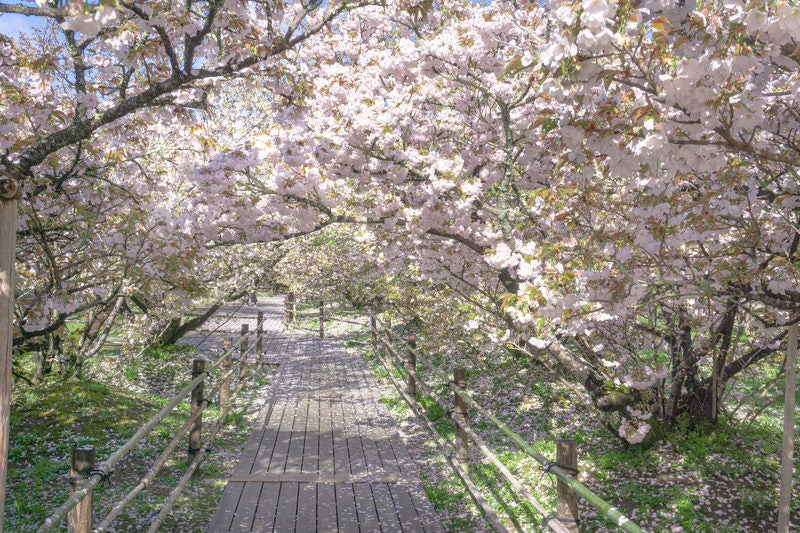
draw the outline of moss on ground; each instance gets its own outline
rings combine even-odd
[[[150,349],[135,362],[136,376],[126,370],[125,362],[107,382],[73,379],[62,382],[49,382],[31,387],[20,387],[15,390],[12,407],[5,526],[8,531],[34,531],[70,495],[68,482],[71,452],[75,446],[92,445],[96,448],[98,461],[102,461],[127,441],[135,432],[167,403],[169,396],[188,380],[186,376],[189,363],[196,353],[191,347]],[[265,392],[271,381],[269,368],[255,368],[224,428],[215,443],[214,451],[201,466],[201,474],[194,479],[164,526],[166,531],[203,531],[215,509],[229,474],[248,435],[251,424],[266,396]],[[109,483],[100,486],[95,493],[95,518],[102,519],[114,503],[135,486],[175,433],[184,423],[190,409],[185,400],[115,467]],[[145,492],[139,495],[114,523],[114,530],[137,532],[145,530],[186,468],[186,438]],[[220,413],[216,407],[210,407],[204,414],[207,429]],[[119,367],[119,354],[113,354],[114,362]]]

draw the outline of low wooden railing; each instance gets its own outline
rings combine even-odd
[[[332,303],[323,298],[313,298],[303,301],[307,304],[311,302],[316,303],[316,310],[297,311],[297,305],[298,301],[293,293],[289,293],[284,300],[284,328],[294,327],[303,330],[317,333],[320,338],[324,339],[326,335],[326,322],[335,322],[346,323],[366,327],[365,321],[360,321],[349,320],[341,316],[342,311],[341,304],[333,303],[334,307],[330,312],[326,310]],[[312,329],[297,325],[298,318],[303,319],[312,320],[316,317],[318,324],[316,329]]]
[[[157,474],[177,448],[181,440],[188,434],[188,467],[159,512],[150,522],[149,532],[155,532],[161,525],[205,457],[231,409],[234,401],[245,384],[251,352],[256,351],[256,363],[262,355],[263,313],[259,313],[257,323],[257,334],[255,346],[251,348],[249,326],[243,323],[239,340],[229,337],[224,339],[223,354],[210,365],[203,357],[192,360],[191,381],[175,393],[158,413],[138,429],[130,439],[100,464],[96,464],[96,454],[93,446],[84,446],[73,449],[70,475],[71,495],[61,506],[54,511],[38,529],[38,533],[46,533],[60,528],[66,518],[70,530],[79,533],[102,532],[111,527],[113,522],[133,499],[150,485]],[[114,505],[98,526],[93,527],[93,490],[102,481],[108,479],[116,465],[187,397],[190,397],[190,415],[135,487]],[[203,440],[203,410],[218,393],[221,412]],[[239,378],[235,388],[231,391],[233,355],[238,349],[239,356]],[[206,393],[205,387],[209,372],[219,367],[221,374],[212,388]]]
[[[474,443],[482,455],[493,464],[508,482],[542,517],[542,524],[552,531],[570,533],[578,531],[578,499],[582,498],[597,509],[600,513],[622,530],[632,533],[641,533],[641,528],[608,502],[593,492],[576,478],[577,470],[577,448],[575,439],[557,439],[557,456],[554,462],[535,451],[524,439],[477,402],[466,390],[466,371],[462,368],[453,368],[453,379],[446,384],[453,394],[452,404],[444,400],[431,386],[418,376],[416,369],[418,354],[416,350],[416,337],[412,335],[404,342],[404,358],[396,351],[390,323],[382,323],[372,311],[369,320],[373,351],[387,370],[390,380],[408,404],[427,426],[439,446],[447,451],[446,455],[456,473],[460,476],[476,504],[482,509],[487,520],[498,532],[508,530],[469,477],[469,460],[468,447],[470,442]],[[468,412],[469,407],[495,424],[500,431],[543,467],[544,472],[557,478],[557,507],[555,513],[548,511],[508,469],[491,450],[485,441],[468,423]],[[450,415],[457,426],[454,444],[446,443],[424,412],[417,400],[419,390],[423,391]],[[400,384],[395,373],[406,376],[406,384]],[[384,350],[388,357],[381,355]]]

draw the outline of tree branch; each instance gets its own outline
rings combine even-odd
[[[0,3],[0,13],[14,13],[29,16],[37,16],[55,18],[57,19],[65,17],[67,14],[66,8],[39,7],[20,4],[6,4]]]

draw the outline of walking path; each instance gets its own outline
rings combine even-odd
[[[272,395],[259,425],[253,432],[229,481],[210,527],[211,532],[267,531],[418,532],[443,530],[421,486],[415,465],[411,463],[391,417],[379,398],[374,380],[361,357],[347,353],[340,339],[320,339],[310,334],[287,334],[280,331],[281,301],[272,298],[265,308],[264,361],[280,364],[273,386]]]

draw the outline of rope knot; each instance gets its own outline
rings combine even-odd
[[[551,469],[554,467],[558,467],[566,472],[573,477],[578,475],[579,471],[578,469],[559,463],[556,461],[548,461],[543,465],[544,473],[551,473]]]
[[[107,473],[100,469],[91,469],[86,474],[78,476],[70,476],[69,481],[70,485],[75,486],[77,482],[83,480],[87,480],[95,476],[99,476],[100,478],[98,485],[103,484],[110,484],[110,478],[114,471],[110,471]]]

